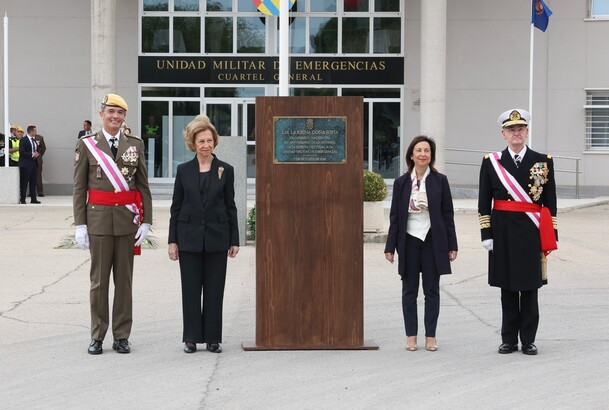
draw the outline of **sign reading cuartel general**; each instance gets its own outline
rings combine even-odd
[[[241,57],[237,56],[213,57],[144,56],[140,56],[138,67],[138,83],[169,84],[279,84],[279,61],[277,57]],[[295,85],[316,84],[348,85],[353,84],[375,84],[402,85],[404,78],[404,57],[291,57],[290,62],[290,83]]]
[[[309,117],[291,116],[289,117],[274,117],[274,163],[299,163],[303,164],[326,163],[333,163],[342,164],[346,163],[346,117]]]

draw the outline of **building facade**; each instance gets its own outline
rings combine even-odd
[[[278,52],[281,39],[278,18],[260,13],[253,0],[56,0],[0,0],[8,18],[9,122],[22,125],[35,124],[47,143],[44,176],[48,194],[69,194],[71,190],[73,148],[83,120],[88,119],[99,129],[99,99],[107,91],[124,95],[130,107],[126,121],[134,133],[146,140],[149,175],[154,184],[171,184],[177,165],[191,157],[182,140],[182,128],[198,113],[208,114],[222,135],[247,136],[248,180],[255,182],[255,97],[278,95]],[[439,167],[449,175],[452,185],[476,188],[481,153],[505,147],[495,120],[500,112],[513,107],[528,108],[529,94],[531,1],[471,0],[452,2],[445,0],[296,0],[290,14],[290,96],[329,95],[335,96],[362,95],[365,103],[364,165],[390,181],[405,171],[404,153],[412,137],[425,132],[439,141]],[[547,32],[534,31],[532,148],[557,157],[557,180],[566,195],[572,195],[577,181],[582,195],[609,194],[609,57],[609,0],[546,0],[553,12]]]

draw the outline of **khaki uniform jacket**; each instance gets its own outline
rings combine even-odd
[[[37,159],[38,166],[40,169],[43,163],[43,157],[46,151],[46,145],[44,141],[44,137],[41,135],[36,135],[35,140],[38,146],[38,153],[40,154],[38,158]]]
[[[102,151],[112,156],[110,147],[102,131],[94,135],[81,138],[76,142],[75,155],[73,201],[74,221],[76,225],[87,225],[89,234],[121,236],[135,233],[138,227],[133,222],[134,214],[127,209],[124,205],[108,206],[87,203],[87,190],[94,190],[114,192],[114,188],[110,181],[97,161],[83,141],[87,138],[93,138]],[[130,190],[139,190],[142,196],[144,215],[142,222],[152,224],[152,202],[144,153],[144,142],[138,137],[124,135],[121,131],[120,135],[117,156],[115,160],[119,170],[127,180]]]

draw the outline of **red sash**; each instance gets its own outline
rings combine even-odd
[[[541,246],[541,250],[547,255],[549,252],[557,249],[556,237],[554,232],[551,213],[550,213],[549,208],[532,203],[514,201],[498,200],[494,200],[493,208],[496,210],[518,212],[531,212],[540,213],[539,227]]]
[[[144,217],[143,210],[143,203],[141,193],[137,190],[113,192],[109,191],[89,190],[88,193],[88,202],[93,204],[109,206],[114,206],[136,204],[139,210],[140,220],[142,222]],[[141,246],[136,246],[134,249],[134,255],[141,255]]]

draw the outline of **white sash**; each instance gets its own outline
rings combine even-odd
[[[515,201],[522,202],[534,203],[533,202],[527,193],[511,174],[500,164],[499,159],[502,152],[494,152],[489,154],[489,158],[502,184]],[[526,212],[526,213],[538,229],[539,228],[540,212]]]
[[[127,182],[124,177],[120,172],[116,163],[110,156],[97,147],[97,142],[93,136],[88,138],[84,138],[83,141],[89,150],[98,162],[99,165],[103,170],[114,188],[116,192],[128,191],[130,190]],[[129,211],[135,214],[133,222],[134,224],[139,225],[140,215],[138,206],[134,203],[125,205]]]

